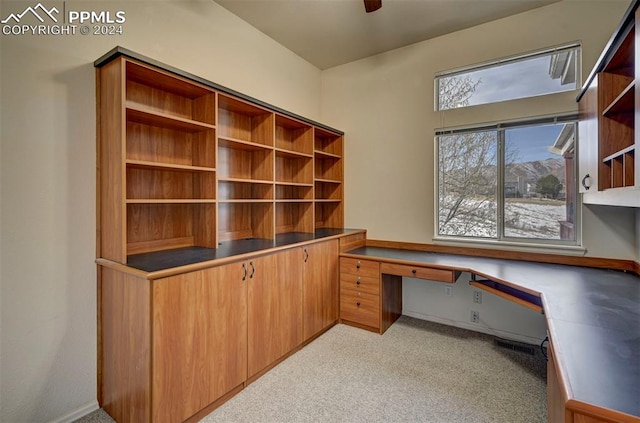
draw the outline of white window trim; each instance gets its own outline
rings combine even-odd
[[[481,245],[488,248],[496,248],[507,247],[511,250],[527,252],[542,251],[555,254],[585,255],[587,250],[582,245],[582,198],[576,191],[575,208],[575,231],[576,239],[570,243],[557,240],[546,240],[527,238],[518,239],[513,237],[488,238],[439,235],[439,175],[440,171],[439,164],[439,145],[437,136],[457,133],[493,130],[548,124],[557,124],[565,122],[576,122],[576,141],[578,137],[578,115],[575,112],[557,115],[534,117],[495,123],[490,123],[452,128],[439,128],[434,131],[434,220],[433,224],[434,232],[432,239],[434,243],[443,245],[458,246]],[[503,190],[500,182],[504,170],[498,171],[497,200],[504,207]],[[498,207],[497,224],[498,237],[502,235],[504,231],[502,217],[503,211]],[[575,141],[575,151],[574,160],[577,168],[579,152]],[[501,168],[504,163],[499,163]]]
[[[444,113],[451,109],[440,110],[439,106],[440,100],[438,93],[438,82],[439,78],[453,76],[471,71],[475,71],[523,60],[529,59],[559,52],[566,50],[577,49],[581,50],[582,46],[580,41],[574,41],[572,42],[558,45],[536,50],[504,57],[474,64],[438,72],[434,73],[434,111]],[[576,76],[575,74],[576,84],[575,91],[581,90],[582,72],[582,54],[576,55]],[[495,102],[466,106],[467,107],[475,107],[507,101],[512,101],[517,99],[508,99]],[[554,93],[538,94],[520,98],[532,98],[547,95],[559,94],[556,92]]]

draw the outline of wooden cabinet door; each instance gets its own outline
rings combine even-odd
[[[242,262],[165,278],[153,281],[152,320],[153,335],[152,348],[152,417],[154,422],[176,422],[183,421],[242,383],[246,380],[247,358],[247,307],[247,282],[243,280]]]
[[[303,247],[303,260],[304,264],[303,285],[304,319],[303,325],[304,331],[304,340],[309,339],[327,327],[337,321],[339,312],[339,288],[338,261],[339,249],[337,240],[331,240]]]
[[[301,344],[302,340],[302,250],[297,248],[250,260],[246,263],[249,269],[248,284],[248,377],[255,375]]]

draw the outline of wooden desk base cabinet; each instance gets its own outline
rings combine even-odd
[[[437,282],[454,283],[460,273],[456,271],[404,264],[381,262],[341,256],[340,261],[340,322],[382,334],[402,315],[402,276],[424,279]]]

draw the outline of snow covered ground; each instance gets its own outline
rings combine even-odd
[[[560,239],[560,228],[559,221],[566,220],[566,212],[565,203],[561,201],[538,199],[534,200],[524,199],[507,199],[505,207],[505,236],[510,237],[541,239]],[[465,205],[461,208],[461,212],[443,226],[444,218],[449,210],[440,210],[440,234],[445,235],[496,238],[497,234],[496,223],[497,217],[495,201],[487,200],[471,200],[465,200]]]

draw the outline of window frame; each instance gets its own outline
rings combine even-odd
[[[573,212],[575,240],[533,238],[506,236],[504,231],[505,203],[504,187],[505,173],[505,131],[509,129],[556,124],[573,123],[574,127],[573,158],[574,162],[573,171],[573,181],[577,185],[578,171],[577,167],[579,151],[577,147],[578,133],[578,113],[570,113],[550,116],[502,122],[498,123],[451,128],[436,129],[434,136],[434,197],[434,231],[433,240],[438,241],[448,241],[538,247],[581,248],[582,242],[581,219],[581,199],[576,186],[574,202],[575,206]],[[439,136],[487,131],[496,131],[497,153],[496,186],[496,237],[486,237],[440,234],[440,145]]]
[[[462,106],[462,108],[481,106],[503,102],[537,97],[547,95],[552,95],[577,90],[581,88],[580,82],[582,79],[582,46],[580,42],[577,41],[532,51],[509,56],[472,65],[465,66],[445,71],[439,72],[434,75],[434,112],[446,112],[457,108],[440,109],[439,80],[443,78],[459,75],[473,71],[477,71],[544,56],[552,54],[576,49],[578,52],[575,57],[575,82],[576,86],[572,89],[541,94],[536,94],[528,96],[506,99],[474,105]]]

